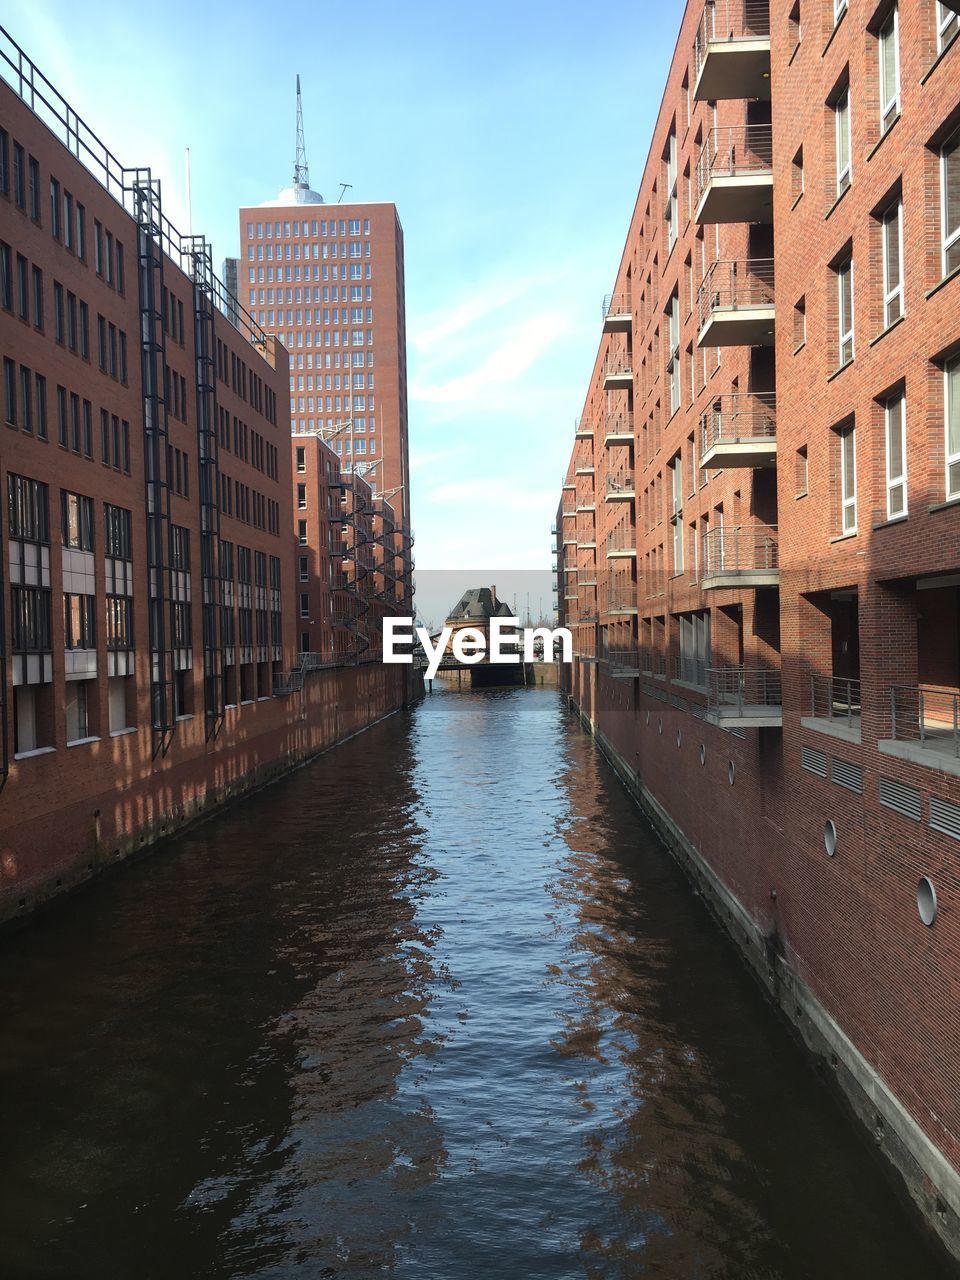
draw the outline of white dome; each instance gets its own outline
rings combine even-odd
[[[303,182],[294,186],[283,189],[275,199],[263,202],[257,207],[291,206],[309,204],[309,205],[325,203],[322,195],[312,189]]]

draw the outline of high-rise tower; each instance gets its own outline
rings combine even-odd
[[[309,184],[299,75],[297,79],[296,142],[292,185],[260,204],[245,206],[239,210],[241,251],[238,274],[238,298],[267,332],[278,336],[289,350],[292,433],[322,435],[341,458],[344,468],[363,474],[376,493],[393,492],[392,505],[409,523],[409,469],[408,465],[403,233],[393,202],[328,204]]]

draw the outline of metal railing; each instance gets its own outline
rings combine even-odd
[[[324,652],[302,651],[298,653],[296,663],[286,676],[275,676],[273,683],[273,696],[282,696],[297,692],[303,688],[306,677],[310,672],[328,669],[342,664],[341,659],[348,655],[338,655],[334,650]]]
[[[626,435],[633,436],[634,426],[634,415],[632,410],[628,410],[621,413],[607,414],[605,424],[605,435]]]
[[[636,612],[638,608],[637,584],[633,583],[628,587],[609,587],[606,594],[606,613]]]
[[[774,305],[774,259],[745,259],[741,260],[723,260],[714,262],[708,269],[698,291],[698,315],[701,328],[716,313],[770,306]]]
[[[769,0],[711,0],[704,7],[694,44],[695,77],[698,77],[710,45],[741,40],[752,40],[770,36]]]
[[[607,552],[624,551],[636,551],[637,539],[637,531],[634,526],[628,524],[617,527],[609,533],[606,543]]]
[[[629,291],[605,294],[602,303],[602,319],[606,320],[607,316],[632,315],[631,296]]]
[[[635,492],[635,480],[633,472],[626,471],[617,473],[608,473],[606,477],[606,493],[633,496]]]
[[[805,714],[813,718],[835,720],[851,729],[859,727],[861,714],[861,686],[859,680],[833,676],[823,676],[811,673],[809,677]]]
[[[736,177],[751,173],[772,172],[772,124],[747,124],[734,126],[721,126],[710,130],[698,157],[696,171],[696,198],[698,205],[711,179],[721,177]]]
[[[776,437],[776,397],[774,392],[723,393],[701,414],[701,453],[705,454],[713,445],[763,441],[768,441]]]
[[[632,354],[623,347],[608,351],[605,357],[603,369],[604,377],[632,377]]]
[[[613,669],[623,671],[631,671],[639,674],[641,667],[641,657],[639,647],[621,647],[605,649],[600,656]]]
[[[714,574],[731,573],[745,573],[775,570],[779,567],[777,526],[723,526],[705,531],[702,540],[701,572],[703,577]]]
[[[917,742],[920,747],[960,757],[960,691],[929,686],[892,686],[889,690],[890,736],[893,740]]]
[[[708,707],[719,716],[742,717],[758,713],[759,709],[782,707],[781,672],[775,671],[734,666],[730,667],[716,667],[707,669]]]

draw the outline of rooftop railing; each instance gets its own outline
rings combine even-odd
[[[698,308],[699,322],[701,329],[712,316],[719,312],[736,311],[774,306],[774,259],[746,259],[730,261],[717,261],[709,267],[698,292]]]
[[[774,392],[726,393],[716,398],[701,416],[701,453],[705,454],[714,445],[774,440],[776,433],[776,397]]]
[[[720,126],[709,131],[698,158],[696,170],[696,200],[698,204],[711,180],[722,177],[738,177],[753,173],[772,171],[772,126],[768,124],[749,124],[734,126]]]

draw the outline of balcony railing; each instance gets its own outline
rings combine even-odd
[[[631,296],[629,291],[605,295],[603,299],[602,310],[603,332],[629,332],[632,326],[632,315]]]
[[[606,477],[606,494],[608,498],[619,498],[626,499],[635,497],[635,480],[633,472],[626,471],[617,473],[608,473]]]
[[[703,586],[714,585],[736,585],[739,579],[742,585],[776,585],[779,567],[777,526],[724,526],[709,530],[702,537],[701,581]],[[722,581],[710,583],[708,579],[718,579]]]
[[[610,666],[612,675],[639,675],[641,668],[641,654],[637,646],[622,648],[611,648],[603,651],[602,657]]]
[[[768,124],[748,124],[735,126],[722,126],[709,131],[697,161],[696,201],[698,205],[712,179],[742,177],[761,173],[772,174],[772,126]]]
[[[636,528],[630,525],[616,527],[608,536],[606,544],[607,555],[636,555],[636,543],[637,533]]]
[[[859,733],[861,716],[861,687],[859,679],[831,676],[822,676],[811,672],[806,692],[805,715],[815,719],[827,721],[839,728],[844,728],[851,733]]]
[[[632,354],[624,348],[618,348],[608,352],[604,360],[603,375],[605,382],[626,383],[632,380]]]
[[[960,757],[960,691],[929,686],[892,686],[889,691],[890,737],[895,741],[908,742],[936,754]]]
[[[754,669],[736,666],[710,668],[707,673],[708,701],[708,715],[716,721],[738,726],[774,727],[782,723],[782,688],[780,671]]]
[[[768,451],[776,438],[776,397],[774,392],[726,393],[718,397],[701,416],[701,457],[705,464],[720,465],[723,453],[737,446],[737,454],[759,450]]]
[[[606,613],[613,614],[637,613],[638,606],[637,583],[629,586],[617,586],[608,588],[606,596]]]
[[[698,292],[698,308],[699,322],[701,329],[712,319],[723,314],[772,308],[774,304],[774,259],[747,259],[730,261],[716,261],[708,269]]]
[[[629,443],[633,442],[634,422],[633,410],[628,410],[621,413],[607,414],[605,425],[605,443]]]
[[[713,0],[705,5],[694,44],[695,87],[698,100],[712,100],[717,97],[769,97],[769,41],[770,33],[769,0]],[[718,51],[736,52],[738,46],[745,46],[741,66],[721,66],[712,70],[707,64]]]

